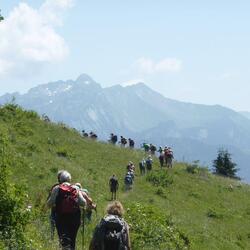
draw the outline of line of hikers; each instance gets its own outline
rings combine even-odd
[[[77,233],[81,224],[82,224],[84,233],[84,221],[90,222],[93,210],[97,211],[97,206],[93,201],[88,190],[82,187],[80,183],[71,184],[71,174],[65,170],[59,171],[57,176],[58,182],[52,186],[47,201],[48,206],[51,208],[50,220],[51,224],[51,237],[53,240],[55,228],[57,229],[60,247],[64,250],[75,250],[75,244]],[[114,173],[109,180],[109,186],[111,194],[111,199],[112,203],[109,204],[107,210],[107,214],[96,227],[89,249],[94,250],[106,250],[131,249],[129,237],[129,229],[127,223],[122,219],[123,211],[122,204],[118,201],[116,201],[119,184],[118,179]],[[168,168],[172,168],[173,150],[169,147],[166,146],[165,148],[159,147],[159,156],[160,166],[163,167],[165,162]],[[126,173],[124,179],[125,191],[132,189],[135,177],[135,164],[130,160],[126,168]],[[142,175],[152,170],[153,164],[152,156],[149,154],[148,156],[143,158],[139,163],[140,173]]]
[[[54,237],[54,230],[56,226],[59,239],[59,243],[62,250],[75,250],[76,235],[82,223],[83,232],[84,233],[84,225],[85,217],[90,220],[91,218],[92,210],[96,210],[96,205],[89,196],[88,190],[82,188],[80,183],[71,184],[71,176],[69,172],[65,170],[60,170],[57,176],[59,182],[52,186],[47,202],[48,205],[51,209],[50,219],[51,223],[51,237]],[[122,204],[118,201],[114,201],[109,204],[106,211],[107,213],[96,227],[89,248],[91,250],[117,250],[122,249],[127,250],[131,249],[129,233],[129,226],[122,217],[124,212]],[[116,186],[115,195],[112,199],[116,199],[116,192],[119,185],[117,180]],[[81,222],[81,211],[84,216]],[[82,238],[84,241],[84,234],[83,234]],[[91,213],[87,213],[88,209]],[[116,178],[115,175],[111,176]]]
[[[118,142],[121,146],[122,147],[126,147],[127,143],[129,147],[130,148],[134,148],[135,144],[134,140],[130,138],[126,139],[125,137],[121,136],[120,137],[120,141]],[[116,144],[118,140],[118,136],[112,133],[111,132],[110,137],[108,141],[113,144],[115,145]]]
[[[92,131],[88,132],[90,133],[85,132],[85,130],[82,130],[82,136],[86,138],[91,138],[89,139],[97,140],[98,137],[97,134]]]

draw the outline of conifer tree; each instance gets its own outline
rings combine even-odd
[[[4,18],[1,14],[1,8],[0,10],[0,22],[4,20]]]
[[[214,173],[217,174],[232,178],[240,178],[236,176],[236,172],[239,170],[236,168],[237,164],[233,162],[231,158],[231,155],[227,150],[221,149],[219,151],[218,149],[218,154],[216,159],[213,162]]]

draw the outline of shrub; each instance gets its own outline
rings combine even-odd
[[[57,152],[56,152],[59,157],[69,157],[69,155],[66,149],[64,148],[59,149]]]
[[[167,197],[167,196],[164,189],[162,187],[158,187],[160,188],[157,188],[156,193],[158,195],[161,197],[166,199]]]
[[[0,191],[0,231],[1,233],[0,238],[1,244],[3,244],[10,249],[27,249],[26,245],[26,241],[24,231],[25,231],[25,227],[29,220],[29,211],[25,208],[27,208],[26,203],[27,195],[23,186],[12,185],[8,179],[9,173],[9,169],[13,164],[14,159],[11,156],[9,152],[8,142],[6,132],[0,132]]]
[[[209,208],[208,213],[207,211],[207,216],[210,218],[220,219],[223,218],[223,214],[219,212],[214,208]]]
[[[150,182],[154,185],[156,186],[167,187],[173,183],[173,177],[169,175],[166,171],[164,171],[158,170],[160,171],[155,171],[148,174],[146,178],[146,180]]]
[[[155,248],[167,250],[170,249],[188,249],[190,243],[188,238],[175,227],[173,223],[170,215],[164,215],[158,208],[151,206],[145,206],[141,204],[137,203],[136,204],[132,204],[128,207],[126,219],[130,226],[132,233],[131,235],[132,249],[155,249]]]

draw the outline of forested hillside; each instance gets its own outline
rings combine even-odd
[[[46,198],[51,187],[56,181],[57,170],[66,169],[72,174],[73,182],[79,182],[90,191],[92,197],[98,206],[97,214],[93,214],[93,219],[91,223],[86,225],[83,243],[81,229],[78,234],[78,250],[84,242],[84,249],[87,249],[94,228],[105,212],[105,208],[110,198],[108,183],[109,177],[114,173],[118,176],[120,183],[118,198],[124,205],[126,210],[125,217],[131,227],[131,240],[133,249],[208,249],[225,249],[229,250],[250,249],[250,187],[238,181],[224,178],[213,175],[205,169],[195,165],[191,166],[185,163],[175,163],[173,169],[160,169],[157,158],[154,159],[153,172],[141,177],[137,168],[136,172],[135,183],[132,190],[124,192],[123,181],[128,161],[132,161],[137,165],[145,153],[140,150],[123,149],[106,143],[102,143],[83,138],[76,130],[69,128],[63,124],[56,124],[43,121],[34,111],[25,111],[15,105],[8,105],[0,107],[0,174],[0,249],[34,249],[51,250],[58,249],[58,239],[50,240],[49,211],[46,207]]]

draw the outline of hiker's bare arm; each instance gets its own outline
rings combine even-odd
[[[57,186],[55,187],[54,187],[52,191],[50,196],[47,201],[47,206],[50,208],[54,206],[55,206],[56,202],[56,198],[58,193],[59,187]]]
[[[86,206],[86,200],[83,196],[81,192],[79,190],[78,195],[78,202],[79,206],[84,207]]]

